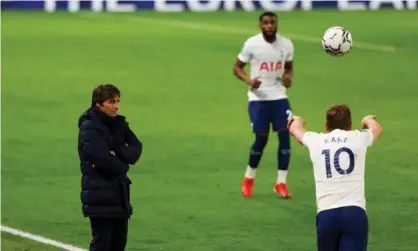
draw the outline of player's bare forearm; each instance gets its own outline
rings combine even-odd
[[[235,67],[234,68],[234,72],[235,76],[239,78],[239,79],[243,81],[247,84],[249,84],[251,81],[247,74],[245,73],[243,69]]]
[[[244,68],[246,64],[237,59],[236,63],[235,63],[233,71],[235,76],[249,85],[251,82],[251,80],[247,74],[245,73]]]
[[[303,137],[306,132],[305,128],[304,127],[304,122],[303,118],[295,116],[288,121],[288,128],[291,135],[301,144],[303,144]]]
[[[283,78],[283,83],[286,88],[287,88],[291,87],[292,83],[293,73],[293,61],[289,61],[285,62],[285,64]]]
[[[293,61],[288,61],[286,62],[285,63],[285,73],[290,74],[288,75],[293,76]]]
[[[305,128],[302,126],[291,126],[291,128],[289,128],[289,131],[290,133],[297,141],[298,142],[303,145],[303,137],[306,132]]]
[[[372,115],[370,115],[365,117],[364,117],[361,122],[364,129],[368,129],[372,132],[373,136],[373,141],[377,140],[381,135],[383,130],[381,126],[376,120],[376,116]]]

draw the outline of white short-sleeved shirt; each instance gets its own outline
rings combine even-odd
[[[286,91],[282,81],[282,75],[284,71],[285,62],[289,61],[293,61],[294,49],[293,43],[289,39],[279,35],[274,43],[267,43],[261,33],[247,39],[244,44],[241,51],[238,55],[238,59],[243,62],[250,64],[251,72],[250,77],[252,78],[260,77],[261,84],[258,89],[249,89],[248,94],[249,100],[275,100],[287,98]]]
[[[339,130],[334,130],[329,133],[324,133],[306,132],[303,137],[303,143],[309,150],[311,160],[313,164],[314,173],[316,188],[317,210],[319,212],[325,210],[347,206],[358,206],[366,210],[365,189],[365,164],[367,148],[371,146],[373,142],[373,135],[371,131],[367,129],[362,131],[356,130],[351,131]]]

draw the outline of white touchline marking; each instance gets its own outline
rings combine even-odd
[[[16,229],[5,226],[1,226],[1,231],[4,232],[17,236],[18,236],[38,242],[42,243],[59,248],[70,251],[86,251],[88,250],[84,249],[57,241],[53,240],[37,235],[25,232],[21,230]]]

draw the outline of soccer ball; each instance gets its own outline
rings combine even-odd
[[[349,52],[351,50],[353,43],[351,34],[346,28],[338,26],[333,26],[326,30],[324,35],[322,39],[322,46],[326,53],[333,56],[342,56]]]

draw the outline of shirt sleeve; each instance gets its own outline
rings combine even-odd
[[[373,141],[373,134],[371,130],[369,129],[365,129],[361,131],[360,130],[360,135],[361,139],[364,144],[365,147],[370,147],[372,145]]]
[[[316,137],[318,134],[314,132],[305,132],[305,133],[302,139],[302,143],[307,147],[309,148],[314,144]]]
[[[251,45],[249,41],[247,40],[244,44],[239,54],[238,55],[238,59],[243,62],[246,63],[250,62],[251,58],[252,58]]]
[[[293,43],[289,40],[288,49],[288,53],[287,53],[285,61],[290,62],[288,61],[293,61],[294,53],[294,47]]]

